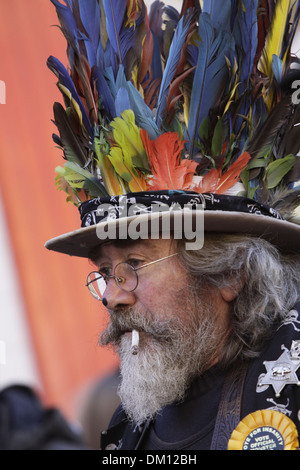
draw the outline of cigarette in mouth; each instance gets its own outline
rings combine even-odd
[[[138,354],[139,342],[139,332],[136,330],[132,330],[132,345],[131,352],[133,355],[137,355]]]

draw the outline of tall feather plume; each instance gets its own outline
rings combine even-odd
[[[195,155],[196,142],[198,135],[198,130],[203,121],[207,116],[210,109],[214,106],[224,87],[227,74],[226,59],[226,54],[229,55],[230,37],[226,34],[222,32],[215,36],[215,33],[210,16],[206,13],[201,14],[199,20],[199,26],[198,30],[200,38],[198,42],[198,59],[194,79],[195,86],[193,86],[191,97],[191,103],[189,111],[189,119],[187,132],[189,141],[188,149],[191,156]]]
[[[112,195],[130,192],[172,189],[245,195],[277,207],[290,220],[300,202],[298,182],[300,178],[299,152],[300,148],[300,94],[296,83],[300,78],[300,60],[290,52],[299,23],[300,0],[223,0],[221,9],[219,0],[183,0],[180,11],[158,0],[153,1],[148,13],[144,0],[50,0],[56,9],[61,30],[67,41],[68,66],[50,55],[47,65],[57,78],[57,84],[63,98],[63,104],[54,103],[54,121],[57,130],[53,134],[53,139],[63,153],[64,167],[57,167],[57,186],[67,192],[67,199],[79,205],[84,199],[107,194]]]
[[[192,23],[193,19],[191,10],[188,10],[186,14],[181,18],[177,25],[169,51],[168,58],[165,68],[163,77],[160,88],[156,110],[155,117],[157,125],[161,128],[162,122],[166,119],[167,107],[167,96],[170,91],[171,84],[177,75],[183,71],[184,63],[184,58],[187,45],[187,40],[189,40],[190,32],[193,25]]]

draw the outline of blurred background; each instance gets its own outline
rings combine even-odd
[[[46,65],[47,57],[52,55],[58,58],[67,66],[65,39],[59,29],[55,8],[49,0],[0,0],[0,249],[0,389],[15,383],[29,385],[36,390],[47,405],[59,407],[70,420],[77,419],[78,406],[86,390],[117,367],[117,359],[110,351],[97,347],[98,335],[107,320],[105,308],[91,297],[85,286],[86,277],[91,268],[88,261],[50,252],[43,247],[47,239],[80,227],[79,210],[65,202],[65,193],[57,191],[55,187],[55,167],[62,164],[61,152],[56,148],[51,136],[55,129],[52,122],[54,101],[63,101],[56,85],[56,78]],[[181,5],[181,1],[172,1],[173,6]]]
[[[105,312],[99,303],[93,301],[84,284],[90,268],[86,260],[81,260],[49,252],[43,246],[47,239],[80,226],[79,215],[75,207],[66,203],[64,194],[56,190],[54,169],[61,161],[61,154],[52,141],[51,135],[54,130],[52,109],[54,101],[61,101],[60,93],[56,86],[56,78],[45,65],[49,55],[57,56],[66,66],[66,43],[59,29],[55,9],[50,0],[0,0],[0,79],[2,83],[0,101],[0,195],[0,312],[0,384],[1,388],[12,383],[25,383],[36,388],[47,404],[60,407],[70,418],[74,417],[78,398],[84,387],[112,368],[116,360],[111,353],[97,347],[97,336],[105,319]]]
[[[88,261],[47,251],[44,247],[46,240],[60,234],[78,228],[80,224],[78,210],[65,202],[65,193],[55,190],[55,166],[62,164],[60,151],[56,149],[51,136],[54,131],[52,106],[55,101],[61,101],[61,95],[56,86],[56,78],[46,65],[48,55],[58,57],[66,66],[66,43],[59,29],[55,9],[50,0],[0,0],[0,241],[0,389],[10,384],[21,383],[34,387],[47,405],[59,407],[70,420],[77,419],[78,405],[88,387],[117,368],[117,358],[108,350],[97,347],[98,335],[106,321],[106,313],[101,304],[93,299],[85,287],[86,276],[91,269]],[[179,9],[181,4],[179,0],[166,2]]]

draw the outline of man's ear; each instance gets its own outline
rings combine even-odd
[[[230,285],[222,287],[220,291],[222,297],[225,302],[230,302],[234,300],[238,295],[241,291],[245,283],[245,281],[243,278],[239,280],[234,282]]]

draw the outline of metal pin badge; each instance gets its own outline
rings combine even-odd
[[[270,384],[273,387],[276,397],[279,397],[281,392],[285,386],[291,384],[300,385],[300,382],[296,373],[296,372],[300,366],[300,354],[299,341],[293,341],[292,343],[291,350],[288,350],[283,344],[280,348],[284,351],[276,361],[263,361],[267,371],[267,374],[261,374],[258,381],[256,392],[264,391]]]

